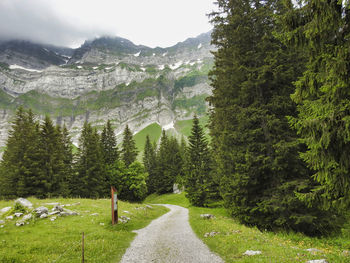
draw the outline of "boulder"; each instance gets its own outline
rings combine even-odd
[[[4,219],[9,220],[13,220],[14,216],[12,215],[10,216],[8,216]]]
[[[0,211],[0,214],[4,214],[11,210],[11,207],[4,207],[6,208],[2,208]]]
[[[245,253],[242,254],[244,255],[250,256],[262,254],[262,252],[260,251],[247,250],[246,252],[245,250]]]
[[[33,205],[29,200],[22,198],[17,198],[19,199],[15,200],[15,203],[18,203],[23,206],[28,208],[32,208],[33,206]]]
[[[54,211],[47,214],[51,216],[52,215],[59,214],[61,212],[59,211]]]
[[[92,216],[98,216],[98,213],[94,213],[92,214],[90,215]]]
[[[22,226],[25,224],[24,221],[19,221],[15,223],[17,224],[16,225],[17,227]]]
[[[319,259],[317,260],[310,260],[306,262],[308,263],[327,263],[329,262],[325,259]]]
[[[18,212],[13,214],[15,215],[13,216],[19,217],[23,215],[23,213],[22,212]]]
[[[51,221],[55,221],[57,218],[58,217],[54,216],[50,218]]]
[[[24,215],[23,218],[24,221],[29,220],[32,218],[32,214],[26,214],[28,215]]]
[[[56,205],[52,210],[52,211],[56,211],[63,212],[64,210],[62,206],[58,205]]]
[[[122,216],[119,218],[119,222],[122,223],[126,223],[131,220],[130,218],[125,216]]]
[[[221,233],[219,232],[212,231],[212,232],[205,233],[204,236],[205,237],[212,237],[217,235]]]
[[[213,219],[216,217],[214,215],[210,214],[201,214],[200,217],[204,219]]]
[[[44,213],[40,215],[40,218],[47,218],[48,216],[48,214]]]
[[[43,206],[41,206],[37,208],[33,211],[39,216],[42,216],[40,215],[48,213],[49,210],[47,210],[49,209]]]
[[[78,215],[78,213],[77,212],[66,209],[64,211],[60,212],[60,215],[63,216],[67,216]]]
[[[313,255],[316,255],[317,253],[321,253],[322,251],[318,249],[314,248],[310,248],[305,250],[309,252]]]

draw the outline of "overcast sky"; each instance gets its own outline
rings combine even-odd
[[[190,37],[194,37],[202,33],[209,31],[212,27],[209,23],[206,15],[215,9],[214,0],[0,0],[0,40],[17,39],[23,39],[37,42],[64,46],[77,47],[87,39],[105,35],[125,37],[137,44],[141,44],[152,47],[158,46],[165,47],[173,45]]]

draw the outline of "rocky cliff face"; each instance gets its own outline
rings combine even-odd
[[[97,127],[102,126],[108,118],[115,124],[117,133],[121,132],[127,123],[135,132],[152,123],[156,122],[164,126],[179,120],[191,118],[194,112],[200,115],[204,114],[206,110],[205,98],[212,92],[208,83],[207,74],[213,63],[210,42],[210,33],[186,40],[170,48],[152,48],[135,45],[128,40],[121,38],[102,38],[87,42],[76,50],[72,50],[25,43],[4,43],[0,45],[0,147],[5,144],[9,127],[8,123],[19,105],[32,108],[34,112],[42,116],[49,114],[59,123],[66,123],[70,130],[75,141],[85,120],[90,121]]]

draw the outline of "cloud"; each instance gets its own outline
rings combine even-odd
[[[127,38],[136,43],[152,46],[167,46],[210,30],[206,15],[211,9],[213,0],[136,0],[40,0],[0,0],[0,40],[20,39],[29,40],[35,42],[66,46],[79,46],[84,40],[104,35],[119,36]]]
[[[109,32],[97,32],[92,28],[88,29],[84,28],[79,28],[74,25],[73,21],[68,21],[55,10],[51,0],[32,0],[28,1],[18,0],[0,0],[0,40],[23,39],[43,43],[66,46],[71,46],[80,43],[86,39],[95,37],[97,33],[103,34]]]

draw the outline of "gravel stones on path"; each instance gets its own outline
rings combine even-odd
[[[151,262],[160,263],[185,263],[189,262],[194,263],[223,263],[224,261],[218,256],[210,251],[206,245],[201,240],[197,238],[189,224],[188,217],[188,209],[174,205],[163,205],[171,210],[171,211],[155,220],[151,222],[151,224],[144,228],[136,231],[137,235],[131,245],[127,250],[120,262],[123,263],[147,263]]]

